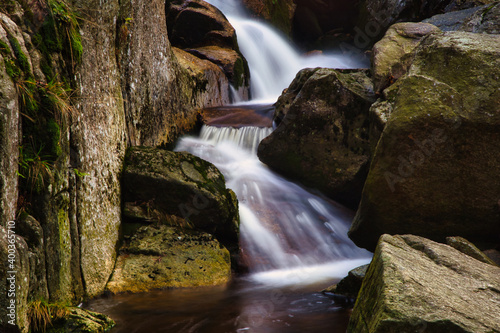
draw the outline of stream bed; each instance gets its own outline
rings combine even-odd
[[[336,333],[345,332],[351,311],[345,308],[330,295],[319,292],[325,285],[318,284],[301,288],[264,287],[244,277],[238,277],[229,286],[202,288],[165,290],[139,294],[125,294],[96,299],[87,304],[85,308],[95,311],[105,313],[116,321],[117,325],[109,333],[153,333],[157,332],[182,333],[238,333],[243,332],[266,333],[314,333],[323,332]]]

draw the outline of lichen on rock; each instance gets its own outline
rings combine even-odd
[[[190,287],[219,285],[227,283],[231,276],[231,265],[229,251],[224,247],[210,234],[203,232],[161,225],[157,226],[144,226],[138,229],[134,235],[130,237],[122,247],[112,276],[107,285],[106,289],[114,293],[125,292],[142,292],[155,289],[178,287]]]
[[[500,213],[498,206],[499,161],[500,139],[499,134],[500,118],[500,71],[500,36],[458,32],[432,33],[423,39],[414,52],[413,59],[406,75],[384,91],[385,101],[376,106],[391,109],[390,115],[375,152],[364,188],[361,202],[349,234],[358,246],[373,249],[379,236],[384,233],[396,234],[411,233],[442,241],[448,236],[462,236],[474,242],[483,241],[498,242]]]

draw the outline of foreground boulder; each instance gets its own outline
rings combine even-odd
[[[443,242],[447,236],[462,236],[476,243],[484,241],[498,242],[500,233],[500,153],[500,40],[500,36],[459,32],[434,33],[425,38],[417,48],[407,75],[383,92],[387,99],[373,107],[382,109],[378,114],[389,114],[387,123],[376,149],[364,189],[360,205],[349,234],[358,246],[373,249],[380,235],[384,233],[395,234],[412,233]]]
[[[276,104],[276,120],[281,122],[274,132],[260,143],[258,151],[259,158],[273,169],[288,177],[299,181],[307,186],[318,189],[327,195],[350,207],[357,206],[365,177],[370,156],[368,110],[374,99],[371,82],[365,70],[350,70],[344,71],[321,68],[302,70]]]
[[[500,332],[500,322],[498,316],[500,312],[500,268],[479,261],[449,246],[437,243],[421,237],[411,235],[397,236],[382,235],[360,291],[349,322],[348,332],[358,333],[417,332],[439,333],[446,332],[457,332],[483,333]]]
[[[230,252],[220,244],[212,235],[203,232],[164,226],[155,227],[151,226],[142,226],[122,247],[113,274],[107,285],[106,289],[114,293],[125,292],[141,292],[169,287],[187,287],[219,285],[227,283],[231,276]]]
[[[238,241],[239,219],[236,196],[233,192],[225,187],[224,177],[214,165],[188,153],[182,152],[173,152],[156,148],[142,147],[134,147],[129,150],[125,160],[126,166],[122,178],[123,198],[125,205],[130,211],[139,212],[157,222],[170,224],[180,227],[204,231],[213,235],[223,243],[233,247]],[[172,215],[178,218],[171,218]]]

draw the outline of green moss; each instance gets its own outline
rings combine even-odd
[[[5,41],[0,40],[0,54],[6,55],[10,55],[10,48],[7,43],[3,42]]]
[[[51,118],[48,122],[47,131],[49,137],[51,141],[50,142],[50,150],[53,156],[58,157],[62,154],[62,150],[60,145],[61,131],[59,126],[55,120]]]
[[[69,54],[65,54],[70,57],[72,63],[80,63],[83,51],[79,29],[78,16],[64,0],[48,0],[48,4],[51,10],[51,18],[47,20],[47,28],[51,33],[46,42],[50,46],[59,50],[65,53],[69,50]]]
[[[232,81],[232,85],[233,85],[235,89],[237,89],[245,85],[248,85],[248,76],[245,74],[249,72],[248,68],[248,64],[246,62],[243,57],[238,57],[238,58],[235,63],[234,68]]]
[[[23,52],[19,43],[16,38],[12,37],[14,36],[9,36],[9,41],[11,45],[18,63],[20,69],[25,73],[31,73],[31,67],[29,63],[28,59],[24,53]]]
[[[6,58],[4,58],[5,65],[7,74],[14,80],[15,80],[20,77],[21,73],[20,69],[19,68],[12,59]]]

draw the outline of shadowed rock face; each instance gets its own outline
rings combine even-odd
[[[244,99],[248,99],[249,71],[246,61],[240,52],[237,42],[235,30],[224,15],[215,7],[202,0],[171,0],[166,3],[166,12],[168,37],[172,45],[188,52],[201,59],[208,60],[219,66],[227,77],[230,83]],[[223,87],[228,91],[230,86]]]
[[[460,10],[491,3],[495,0],[443,0],[431,1],[427,0],[421,1],[409,0],[411,1],[391,0],[362,0],[359,4],[359,11],[356,23],[355,31],[357,44],[356,47],[361,48],[373,45],[386,31],[390,26],[398,22],[417,22],[428,18],[438,13]]]
[[[201,0],[170,0],[166,4],[167,27],[169,39],[172,45],[180,48],[195,47],[214,45],[225,48],[233,49],[237,49],[236,35],[234,29],[227,20],[225,16],[214,6]]]
[[[397,332],[428,332],[432,333],[453,332],[487,333],[500,331],[500,323],[497,316],[500,311],[500,268],[477,260],[449,246],[437,243],[421,237],[411,235],[395,236],[383,235],[380,239],[365,277],[349,322],[348,332],[357,333],[372,332],[376,333]]]
[[[458,11],[450,12],[443,14],[439,14],[423,21],[437,26],[444,31],[462,31],[478,33],[500,34],[500,3],[497,2],[492,4],[465,9]]]
[[[279,99],[276,105],[275,119],[281,122],[276,130],[259,144],[258,157],[273,169],[292,179],[297,180],[309,187],[315,188],[343,204],[355,209],[358,204],[370,156],[369,123],[369,108],[374,99],[371,82],[365,70],[340,71],[329,69],[305,69],[299,73],[288,89]]]
[[[364,188],[361,202],[349,234],[358,246],[373,249],[379,236],[384,233],[396,234],[411,233],[442,241],[448,236],[462,236],[475,242],[482,241],[498,242],[500,234],[500,194],[498,185],[500,181],[500,84],[500,37],[496,35],[451,32],[432,34],[425,38],[416,49],[407,75],[399,79],[395,84],[384,91],[385,101],[378,103],[372,109],[384,107],[391,112],[374,154],[369,173]]]
[[[135,147],[130,149],[125,162],[126,166],[122,178],[124,202],[141,207],[146,210],[157,212],[161,223],[161,217],[173,215],[183,220],[185,224],[178,226],[201,230],[211,233],[223,243],[229,246],[237,244],[238,236],[239,220],[236,197],[231,190],[226,189],[224,177],[215,166],[208,162],[185,152],[173,152],[155,148]]]

